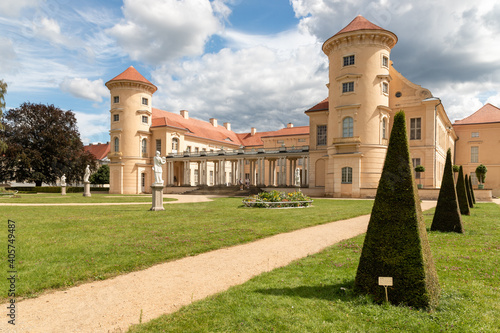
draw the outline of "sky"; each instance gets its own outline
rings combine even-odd
[[[463,119],[487,103],[500,107],[500,5],[496,0],[425,0],[411,1],[389,0],[151,0],[90,0],[82,1],[58,0],[0,0],[0,78],[7,82],[6,109],[17,108],[24,102],[50,104],[75,113],[83,143],[109,142],[110,96],[105,83],[131,66],[158,87],[152,102],[153,107],[177,113],[181,110],[188,110],[191,117],[207,121],[216,117],[220,123],[230,122],[234,132],[249,132],[252,126],[259,131],[278,130],[290,122],[296,126],[309,125],[305,111],[327,97],[328,60],[321,50],[322,44],[360,14],[375,24],[396,34],[399,41],[390,53],[395,68],[409,80],[430,90],[433,95],[441,99],[450,120]]]

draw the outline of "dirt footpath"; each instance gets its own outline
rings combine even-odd
[[[145,270],[131,273],[107,280],[89,283],[63,291],[53,292],[34,299],[28,299],[17,303],[17,313],[15,331],[4,315],[0,323],[0,332],[125,332],[131,324],[138,324],[142,312],[142,322],[147,322],[163,314],[175,312],[181,307],[244,282],[257,275],[275,268],[285,266],[293,261],[318,252],[331,245],[366,232],[369,214],[360,217],[307,228],[266,238],[251,243],[218,250],[154,266]],[[423,210],[433,207],[436,202],[425,202],[421,205]],[[0,306],[5,310],[7,303]]]

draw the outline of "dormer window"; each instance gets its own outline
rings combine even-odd
[[[147,107],[148,103],[148,99],[144,97],[142,97],[142,105],[146,105]]]
[[[114,96],[113,99],[113,103],[116,103],[114,104],[119,103],[119,96]]]
[[[353,55],[343,56],[343,66],[350,66],[355,64],[355,56]]]

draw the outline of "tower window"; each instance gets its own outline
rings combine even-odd
[[[317,144],[318,146],[322,146],[327,144],[327,125],[318,125],[317,128]]]
[[[342,183],[345,184],[352,184],[352,168],[350,167],[345,167],[343,168],[342,169]]]
[[[346,83],[342,83],[342,93],[351,92],[355,91],[354,90],[354,82],[344,82]]]
[[[410,121],[410,140],[420,140],[421,138],[421,118],[411,118]]]
[[[147,124],[148,122],[148,116],[142,116],[142,123],[143,123]]]
[[[115,137],[114,142],[114,152],[119,152],[119,138],[117,137]]]
[[[382,123],[382,139],[387,139],[387,118],[383,118]]]
[[[141,150],[142,152],[142,157],[147,157],[147,141],[146,139],[142,139],[142,146],[141,144],[142,148]]]
[[[382,91],[384,94],[388,94],[389,92],[389,84],[387,82],[383,82],[382,85]]]
[[[113,117],[113,121],[116,121],[114,122],[119,121],[119,114],[114,114]]]
[[[142,97],[142,104],[144,105],[148,105],[148,99],[144,97]]]
[[[350,55],[348,56],[344,56],[343,59],[343,66],[347,66],[354,65],[355,63],[355,57],[354,55]]]
[[[383,56],[382,59],[382,66],[385,67],[389,67],[389,58],[387,56]]]
[[[353,118],[351,117],[348,117],[344,118],[342,123],[343,127],[343,137],[353,137]]]
[[[115,103],[119,103],[119,96],[114,96],[113,99],[114,104]]]
[[[156,142],[156,151],[161,153],[161,147],[162,149],[161,144],[161,139],[157,139]]]

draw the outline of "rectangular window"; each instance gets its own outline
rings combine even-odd
[[[342,83],[342,93],[353,92],[354,90],[354,82],[344,82],[346,83]]]
[[[421,159],[419,158],[412,158],[412,165],[414,170],[416,166],[421,165]],[[414,171],[415,173],[415,179],[420,179],[420,173],[418,173]]]
[[[479,137],[479,132],[472,132],[471,135],[472,138],[476,138]]]
[[[148,99],[144,97],[142,97],[142,105],[148,105]]]
[[[471,149],[471,163],[478,163],[478,153],[479,147],[477,146],[472,146]]]
[[[214,183],[214,171],[211,170],[209,174],[210,180],[209,180],[211,185],[215,184]]]
[[[156,142],[156,151],[161,153],[161,139],[157,139]]]
[[[115,103],[119,103],[119,96],[114,96],[113,99],[114,104]]]
[[[298,142],[306,142],[306,139],[298,139]]]
[[[199,148],[197,147],[195,147],[195,151],[194,149],[195,153],[199,153]]]
[[[388,94],[389,92],[389,84],[385,82],[383,82],[382,85],[382,91],[384,94]]]
[[[348,56],[344,56],[343,59],[343,66],[347,66],[354,65],[355,63],[355,57],[354,55],[350,55]]]
[[[277,140],[277,143],[280,144],[284,143],[284,140]]]
[[[475,173],[476,172],[471,172],[470,175],[469,175],[473,186],[477,186],[479,184],[478,179]]]
[[[342,183],[347,184],[352,184],[352,168],[350,167],[345,167],[343,168],[342,169]]]
[[[421,138],[421,118],[411,118],[410,121],[410,140],[420,140]]]
[[[382,59],[382,66],[385,67],[389,67],[389,58],[387,56],[383,56]]]
[[[147,124],[148,122],[148,116],[142,116],[142,123],[143,123]]]
[[[322,146],[327,144],[327,125],[318,125],[317,128],[317,146]]]
[[[113,117],[113,121],[119,121],[119,114],[114,114]]]
[[[187,152],[191,152],[191,146],[187,146],[186,149]]]

